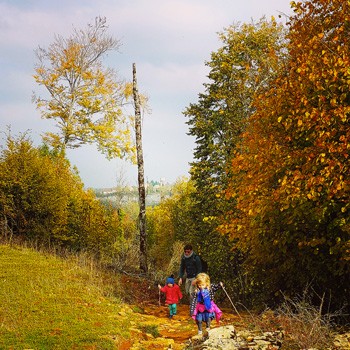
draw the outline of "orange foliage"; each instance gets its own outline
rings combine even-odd
[[[348,156],[350,145],[349,119],[350,109],[350,51],[349,38],[350,2],[342,0],[317,0],[293,4],[295,15],[290,19],[289,46],[290,59],[287,69],[272,83],[269,91],[255,100],[256,113],[251,117],[239,151],[232,161],[233,179],[226,196],[237,198],[237,210],[222,227],[222,231],[239,240],[239,247],[250,254],[250,262],[265,265],[276,263],[284,264],[287,272],[296,271],[302,261],[307,265],[304,279],[310,278],[316,271],[327,280],[327,274],[344,276],[349,274],[350,248],[349,201],[350,189]]]

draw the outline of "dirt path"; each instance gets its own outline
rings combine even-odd
[[[167,306],[163,304],[160,306],[156,304],[148,304],[142,306],[142,313],[140,313],[140,323],[135,331],[135,338],[140,338],[130,346],[127,349],[139,350],[154,349],[167,349],[169,348],[177,350],[184,349],[188,340],[197,334],[197,327],[195,322],[189,315],[189,305],[183,304],[178,305],[178,314],[172,319],[168,318],[169,311]],[[223,310],[223,315],[219,325],[216,321],[212,321],[212,328],[213,328],[227,324],[235,324],[240,323],[240,319],[229,310]]]
[[[166,349],[183,350],[188,340],[197,335],[198,331],[195,321],[189,315],[189,306],[186,297],[178,304],[177,314],[171,321],[168,317],[169,312],[165,300],[164,295],[159,296],[159,291],[157,287],[145,279],[135,278],[126,275],[120,277],[120,285],[125,286],[125,290],[133,290],[132,297],[126,302],[133,311],[139,313],[139,319],[137,323],[131,325],[131,329],[132,339],[119,346],[119,350],[125,350],[129,349],[136,350],[161,349]],[[228,309],[224,308],[221,302],[217,303],[223,312],[223,314],[219,326],[232,324],[237,328],[243,328],[242,320],[235,314],[232,308]],[[217,328],[219,324],[213,321],[212,328]]]

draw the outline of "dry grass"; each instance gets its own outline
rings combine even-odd
[[[330,348],[332,343],[332,331],[333,327],[332,320],[334,315],[328,313],[324,314],[322,313],[323,303],[323,298],[319,307],[313,305],[304,297],[300,299],[287,299],[278,310],[279,317],[278,315],[279,322],[286,335],[286,338],[284,343],[286,349],[309,349],[313,348],[322,349]]]
[[[258,316],[251,314],[249,318],[248,327],[262,332],[279,330],[284,332],[283,349],[287,350],[310,349],[332,349],[332,345],[334,338],[334,325],[332,320],[335,315],[327,313],[322,313],[323,303],[321,299],[321,305],[317,307],[311,304],[305,296],[301,298],[289,299],[287,297],[280,307],[275,311],[268,309]]]
[[[119,343],[130,338],[129,330],[130,324],[136,317],[131,309],[127,308],[116,295],[114,290],[118,284],[118,280],[109,280],[94,268],[93,262],[80,255],[78,264],[75,256],[68,259],[63,259],[47,254],[42,254],[30,249],[4,245],[0,245],[0,349],[9,349],[116,349]],[[120,313],[126,316],[121,318]]]

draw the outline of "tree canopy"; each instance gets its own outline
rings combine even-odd
[[[222,226],[222,230],[238,241],[238,246],[250,256],[246,266],[257,273],[271,292],[270,296],[280,290],[299,292],[308,285],[312,285],[318,293],[328,292],[333,304],[344,302],[349,296],[348,282],[350,269],[349,182],[349,152],[350,72],[349,21],[350,5],[348,1],[315,0],[293,3],[294,15],[290,18],[288,40],[289,59],[286,71],[281,73],[270,85],[269,89],[254,99],[255,112],[251,117],[232,162],[233,177],[226,195],[237,201],[237,209]]]
[[[1,233],[9,242],[15,237],[48,247],[59,246],[74,250],[80,250],[85,249],[101,259],[112,259],[115,252],[112,247],[121,237],[120,229],[121,225],[120,219],[116,212],[102,205],[96,198],[92,191],[86,191],[77,173],[71,169],[69,161],[58,152],[50,151],[47,146],[34,147],[26,133],[15,138],[8,134],[6,146],[0,154],[0,213]]]
[[[185,114],[190,129],[189,134],[195,137],[194,160],[191,164],[191,179],[194,183],[196,190],[192,195],[193,199],[192,216],[196,233],[190,237],[192,242],[198,244],[200,250],[209,255],[208,259],[211,266],[211,271],[232,277],[236,273],[237,261],[233,254],[226,248],[233,244],[228,242],[228,238],[218,233],[217,228],[220,223],[221,218],[234,208],[234,200],[225,198],[225,192],[231,173],[231,160],[242,133],[246,128],[248,119],[255,110],[252,103],[255,96],[265,90],[283,64],[286,55],[285,28],[273,19],[262,18],[256,22],[232,25],[219,34],[223,46],[211,54],[211,60],[206,63],[210,70],[209,76],[210,82],[205,84],[205,92],[200,94],[197,103],[193,103],[186,109]],[[229,261],[232,268],[223,270],[221,266],[227,266]]]
[[[97,17],[94,24],[89,24],[86,29],[79,30],[75,29],[72,35],[67,38],[57,35],[54,41],[47,49],[39,47],[36,52],[38,63],[36,67],[34,77],[39,86],[44,87],[47,93],[46,98],[34,94],[33,99],[41,113],[43,118],[55,120],[59,130],[57,133],[49,132],[45,134],[44,141],[56,148],[63,150],[67,147],[72,148],[85,144],[96,143],[99,150],[109,157],[118,157],[133,156],[134,148],[130,131],[130,121],[123,108],[131,93],[131,86],[118,78],[115,71],[102,65],[102,60],[107,53],[120,47],[121,43],[107,33],[106,19]]]

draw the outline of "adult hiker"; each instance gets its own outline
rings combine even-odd
[[[202,272],[202,266],[200,257],[194,252],[191,244],[186,244],[184,247],[184,253],[181,258],[181,262],[180,267],[178,285],[180,286],[182,285],[184,276],[186,275],[185,288],[186,294],[188,294],[190,299],[191,304],[191,297],[195,289],[195,285],[193,283],[197,275]]]

